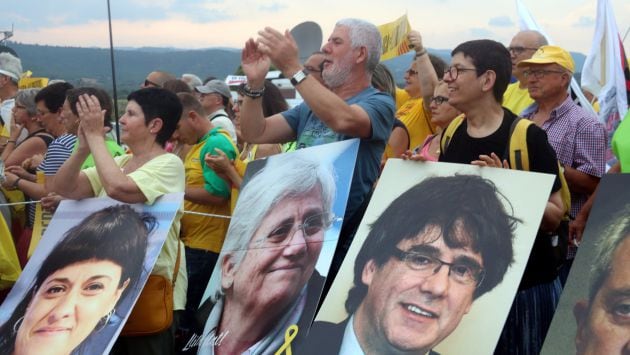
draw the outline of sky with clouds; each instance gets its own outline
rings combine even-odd
[[[468,39],[491,38],[507,44],[518,29],[518,17],[514,0],[322,0],[316,1],[294,0],[110,0],[114,41],[115,46],[135,47],[148,46],[185,48],[241,47],[247,38],[256,36],[256,32],[266,26],[287,30],[304,21],[315,21],[321,25],[325,39],[330,33],[337,19],[347,17],[363,18],[378,25],[392,21],[406,13],[413,28],[422,32],[426,47],[445,49],[451,48]],[[107,0],[13,0],[3,2],[4,7],[0,22],[0,31],[15,27],[13,40],[25,43],[90,47],[109,47],[109,34],[107,24]],[[557,44],[573,51],[588,53],[591,44],[595,23],[597,0],[521,0],[537,21]],[[609,0],[614,10],[618,28],[622,37],[630,26],[630,0]],[[624,42],[626,48],[630,48],[630,34]]]

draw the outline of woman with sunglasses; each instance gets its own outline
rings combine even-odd
[[[448,103],[448,88],[445,82],[440,81],[436,87],[430,102],[431,116],[431,123],[437,127],[437,133],[427,137],[423,143],[415,148],[412,154],[408,151],[404,157],[414,160],[438,161],[440,150],[440,144],[442,133],[452,120],[462,113]]]
[[[21,165],[24,160],[38,154],[44,155],[53,139],[53,136],[46,132],[38,118],[35,97],[40,89],[33,88],[19,91],[15,99],[15,104],[12,111],[13,113],[11,124],[11,135],[0,159],[4,161],[5,167],[16,165]],[[18,144],[17,143],[19,136],[24,128],[28,132],[28,136]]]

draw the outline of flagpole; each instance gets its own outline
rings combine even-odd
[[[108,18],[109,29],[110,51],[110,58],[112,71],[113,93],[114,107],[115,123],[116,140],[120,146],[120,136],[118,120],[119,121],[118,107],[117,90],[115,69],[114,58],[114,54],[113,39],[111,19],[110,1],[107,0]]]

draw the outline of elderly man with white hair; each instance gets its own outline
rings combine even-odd
[[[298,149],[306,147],[354,138],[360,138],[359,150],[339,245],[331,269],[331,274],[335,274],[363,214],[371,190],[380,170],[380,161],[393,124],[395,107],[393,99],[387,94],[380,92],[371,86],[372,73],[380,59],[382,42],[380,33],[374,24],[358,19],[345,19],[338,21],[322,50],[325,56],[322,74],[325,86],[308,73],[300,62],[297,45],[289,31],[281,32],[269,27],[258,32],[258,40],[251,38],[246,42],[242,55],[242,67],[248,81],[243,91],[245,96],[241,110],[241,127],[244,140],[253,143],[283,143],[296,140]],[[271,62],[288,77],[305,102],[287,111],[264,118],[261,98],[264,91],[264,80]]]

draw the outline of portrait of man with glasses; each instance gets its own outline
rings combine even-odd
[[[405,191],[391,202],[369,226],[369,231],[354,260],[352,286],[345,300],[345,310],[349,316],[342,323],[315,321],[304,348],[299,348],[300,353],[355,354],[397,354],[401,353],[436,354],[432,349],[455,330],[478,298],[492,290],[503,281],[504,277],[514,261],[515,251],[515,230],[521,222],[514,214],[512,204],[491,180],[477,175],[457,175],[428,177]]]

